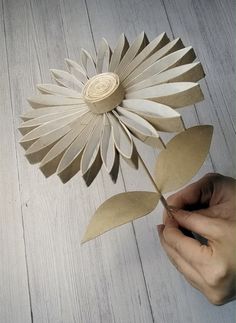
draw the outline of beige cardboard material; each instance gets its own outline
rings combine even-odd
[[[202,165],[209,151],[213,131],[213,127],[209,125],[202,125],[189,128],[185,131],[178,134],[166,144],[166,149],[161,151],[156,162],[154,176],[155,182],[162,193],[173,191],[183,186],[195,175]]]
[[[82,242],[85,242],[94,238],[114,228],[139,218],[149,213],[154,210],[158,202],[160,197],[158,193],[154,192],[140,192],[136,191],[134,192],[122,193],[114,196],[109,199],[102,204],[96,211],[89,224],[86,232],[83,238]]]
[[[65,60],[68,71],[54,69],[50,71],[56,84],[41,84],[37,86],[39,93],[28,99],[32,109],[21,116],[23,120],[19,128],[23,136],[19,142],[26,151],[26,156],[31,164],[39,163],[40,169],[46,177],[56,173],[64,184],[80,171],[87,186],[93,182],[103,165],[113,181],[116,182],[119,170],[120,158],[124,159],[128,165],[137,169],[140,161],[156,192],[136,192],[122,193],[108,200],[97,211],[88,229],[86,239],[90,239],[121,224],[131,221],[150,212],[156,205],[159,199],[168,211],[169,207],[163,195],[165,191],[181,186],[194,175],[203,162],[209,149],[212,130],[210,126],[204,126],[186,129],[181,114],[174,109],[194,104],[204,99],[198,81],[205,76],[200,62],[193,62],[196,56],[192,47],[185,47],[180,38],[170,41],[164,32],[150,42],[143,31],[130,45],[124,34],[121,35],[113,52],[105,39],[101,40],[95,58],[83,48],[81,51],[79,63],[69,59]],[[154,179],[134,145],[134,138],[161,150],[157,163]],[[166,144],[160,136],[162,132],[180,132],[173,140]],[[197,156],[194,148],[198,145]]]

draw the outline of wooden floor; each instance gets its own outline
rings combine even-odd
[[[50,81],[49,68],[64,68],[64,57],[78,60],[81,47],[94,53],[96,44],[104,36],[113,48],[120,33],[124,31],[131,42],[143,29],[151,40],[165,30],[171,38],[180,36],[185,45],[192,45],[204,67],[207,77],[201,83],[205,96],[205,101],[181,111],[187,126],[198,124],[214,124],[215,130],[210,155],[197,177],[209,171],[214,171],[233,176],[235,172],[235,126],[234,29],[234,0],[228,0],[85,0],[1,0],[0,13],[0,211],[0,323],[7,323],[63,323],[113,323],[150,323],[229,323],[235,320],[235,302],[222,307],[216,307],[208,303],[200,293],[189,286],[170,263],[160,247],[155,225],[161,222],[161,208],[150,215],[124,226],[82,246],[80,241],[91,216],[98,205],[108,197],[124,190],[151,188],[147,178],[123,164],[117,185],[113,185],[103,170],[88,190],[79,175],[64,186],[55,175],[46,180],[36,166],[30,166],[18,142],[20,135],[18,131],[19,115],[28,109],[26,98],[35,93],[35,84]],[[146,146],[142,151],[149,168],[153,168],[156,152]]]

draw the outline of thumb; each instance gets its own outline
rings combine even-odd
[[[204,237],[209,240],[215,239],[214,234],[215,229],[216,225],[215,220],[216,219],[210,218],[199,213],[193,212],[188,211],[180,209],[175,209],[171,212],[174,218],[180,226],[196,233]]]

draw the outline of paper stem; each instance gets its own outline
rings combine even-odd
[[[160,200],[163,206],[166,210],[168,215],[172,217],[173,216],[170,208],[166,200],[160,190],[156,184],[154,179],[148,169],[146,165],[140,155],[139,156],[140,161],[144,168],[148,176],[157,192],[160,194]]]

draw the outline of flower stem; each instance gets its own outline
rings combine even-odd
[[[143,160],[139,154],[139,157],[140,161],[144,168],[155,189],[160,195],[160,200],[162,204],[166,210],[168,215],[172,217],[172,214],[171,209],[163,195],[155,182],[154,178],[152,176]]]

